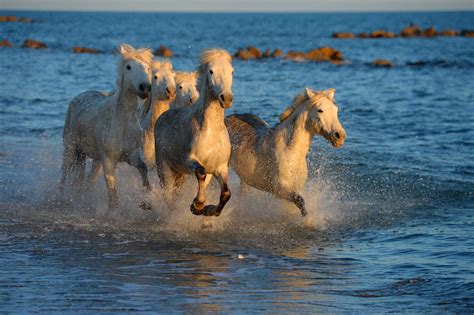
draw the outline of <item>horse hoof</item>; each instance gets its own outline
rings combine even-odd
[[[190,209],[192,213],[192,214],[197,215],[202,215],[203,213],[202,207],[201,209],[196,208],[194,202],[190,207]]]
[[[212,221],[210,217],[205,217],[202,222],[202,228],[205,229],[209,229],[213,227],[213,225]]]
[[[218,207],[213,205],[209,205],[204,208],[204,215],[207,216],[218,216],[220,215],[220,211],[218,211]]]
[[[152,207],[151,203],[150,203],[146,201],[142,201],[139,206],[142,210],[148,211],[152,210]]]
[[[304,220],[303,224],[304,228],[311,230],[315,229],[316,227],[316,223],[314,218],[310,217],[306,217]]]

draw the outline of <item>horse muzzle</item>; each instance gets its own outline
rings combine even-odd
[[[335,131],[337,132],[333,132],[330,136],[330,140],[332,145],[337,148],[341,147],[344,143],[346,138],[346,134],[345,131]]]
[[[229,93],[221,93],[219,96],[219,101],[222,108],[227,109],[225,108],[229,108],[232,106],[233,98],[233,94]]]
[[[169,100],[174,100],[176,97],[176,89],[174,88],[167,87],[166,89],[166,93]]]
[[[142,99],[145,99],[149,97],[151,92],[151,85],[149,84],[145,84],[143,83],[139,85],[138,94],[137,92],[138,96]]]

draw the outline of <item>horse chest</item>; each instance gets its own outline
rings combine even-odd
[[[198,135],[193,143],[191,150],[191,154],[195,156],[203,165],[209,167],[218,166],[222,164],[227,163],[230,157],[230,153],[231,149],[229,137],[226,129],[222,130],[224,131],[217,132],[209,130]]]

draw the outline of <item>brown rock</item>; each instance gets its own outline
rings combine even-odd
[[[272,56],[272,54],[270,50],[270,49],[267,48],[264,52],[262,56],[262,58],[268,58]]]
[[[0,16],[0,22],[17,22],[17,17],[15,16]]]
[[[459,32],[452,29],[446,29],[448,30],[443,30],[440,34],[440,35],[445,36],[459,36]]]
[[[247,46],[247,51],[251,53],[251,54],[255,56],[255,58],[259,59],[262,58],[262,54],[263,55],[261,50],[253,46],[249,46],[248,48]]]
[[[285,59],[290,59],[296,61],[304,61],[306,58],[306,54],[305,52],[295,51],[289,51],[285,57]]]
[[[238,51],[233,55],[237,58],[243,60],[257,59],[261,59],[263,56],[263,54],[261,50],[253,46],[249,46],[246,50],[238,49]],[[270,52],[268,49],[268,54],[270,54]]]
[[[28,39],[26,40],[25,40],[22,47],[26,48],[39,49],[43,48],[47,48],[46,44],[45,44],[41,42],[29,39]]]
[[[155,50],[154,55],[162,57],[169,58],[173,57],[174,54],[173,54],[172,50],[165,46],[161,44],[159,48]]]
[[[462,30],[461,32],[461,36],[468,37],[474,37],[474,30]]]
[[[435,28],[433,27],[431,27],[424,30],[423,35],[425,37],[434,37],[438,35],[438,34]]]
[[[100,51],[95,49],[84,47],[77,46],[73,47],[73,52],[76,53],[84,53],[95,54],[100,53]]]
[[[346,32],[341,32],[337,33],[333,33],[332,36],[333,38],[346,39],[351,38],[355,38],[355,34],[354,33]]]
[[[393,38],[397,36],[394,33],[385,31],[386,30],[377,30],[373,32],[368,36],[371,38]]]
[[[247,50],[244,50],[240,49],[233,55],[237,58],[243,60],[248,60],[255,59],[255,57],[252,53]]]
[[[289,59],[297,61],[309,60],[319,62],[329,62],[338,63],[343,60],[342,53],[335,49],[328,47],[321,47],[312,50],[306,53],[298,51],[289,51],[285,58],[285,59]]]
[[[391,61],[383,59],[378,59],[374,61],[373,61],[372,65],[378,67],[394,67],[394,65]]]
[[[6,39],[2,39],[4,40],[0,41],[0,47],[11,47],[14,45]]]
[[[314,49],[310,51],[306,54],[306,59],[312,60],[315,61],[341,61],[343,60],[342,53],[339,51],[335,49],[328,47],[319,47],[321,48]]]
[[[283,56],[283,53],[281,49],[277,48],[273,51],[272,55],[274,58],[278,58]]]
[[[401,31],[400,35],[404,37],[411,37],[420,36],[422,33],[421,29],[417,26],[415,25],[411,25],[406,27]]]
[[[365,33],[367,32],[363,32],[359,34],[358,37],[361,38],[369,38],[369,34]]]

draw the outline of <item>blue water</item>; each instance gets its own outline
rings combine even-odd
[[[339,40],[330,38],[332,31],[368,32],[379,28],[398,32],[411,21],[424,27],[473,29],[474,13],[332,14],[171,14],[0,12],[4,15],[28,16],[40,21],[32,24],[0,23],[0,34],[15,44],[14,48],[0,48],[0,312],[65,312],[185,311],[190,312],[355,312],[452,312],[473,313],[474,307],[474,38],[455,37]],[[195,68],[200,50],[216,46],[232,51],[250,45],[287,50],[306,50],[325,45],[340,49],[348,63],[341,66],[321,63],[296,63],[279,59],[259,61],[234,61],[234,107],[228,112],[252,112],[274,124],[293,96],[306,86],[316,89],[335,88],[341,122],[348,133],[345,145],[337,151],[322,139],[316,138],[309,156],[311,175],[304,195],[316,228],[305,229],[297,212],[291,213],[291,206],[255,189],[244,195],[238,192],[238,178],[231,176],[232,199],[209,231],[201,229],[201,219],[191,215],[188,207],[194,188],[193,179],[187,182],[185,192],[176,197],[183,210],[174,212],[166,224],[161,219],[166,211],[156,175],[152,174],[154,212],[137,208],[141,192],[137,172],[124,164],[118,170],[118,188],[122,206],[114,212],[107,212],[105,186],[102,179],[96,190],[84,195],[70,193],[63,197],[57,192],[62,152],[62,128],[68,101],[84,90],[109,90],[114,88],[116,58],[113,47],[122,42],[155,48],[164,43],[175,51],[174,68],[187,71]],[[50,47],[44,51],[19,48],[26,37],[43,41]],[[100,55],[75,55],[70,48],[77,45],[101,49]],[[368,64],[378,57],[394,61],[395,68],[373,68]],[[215,189],[210,198],[218,198]]]

